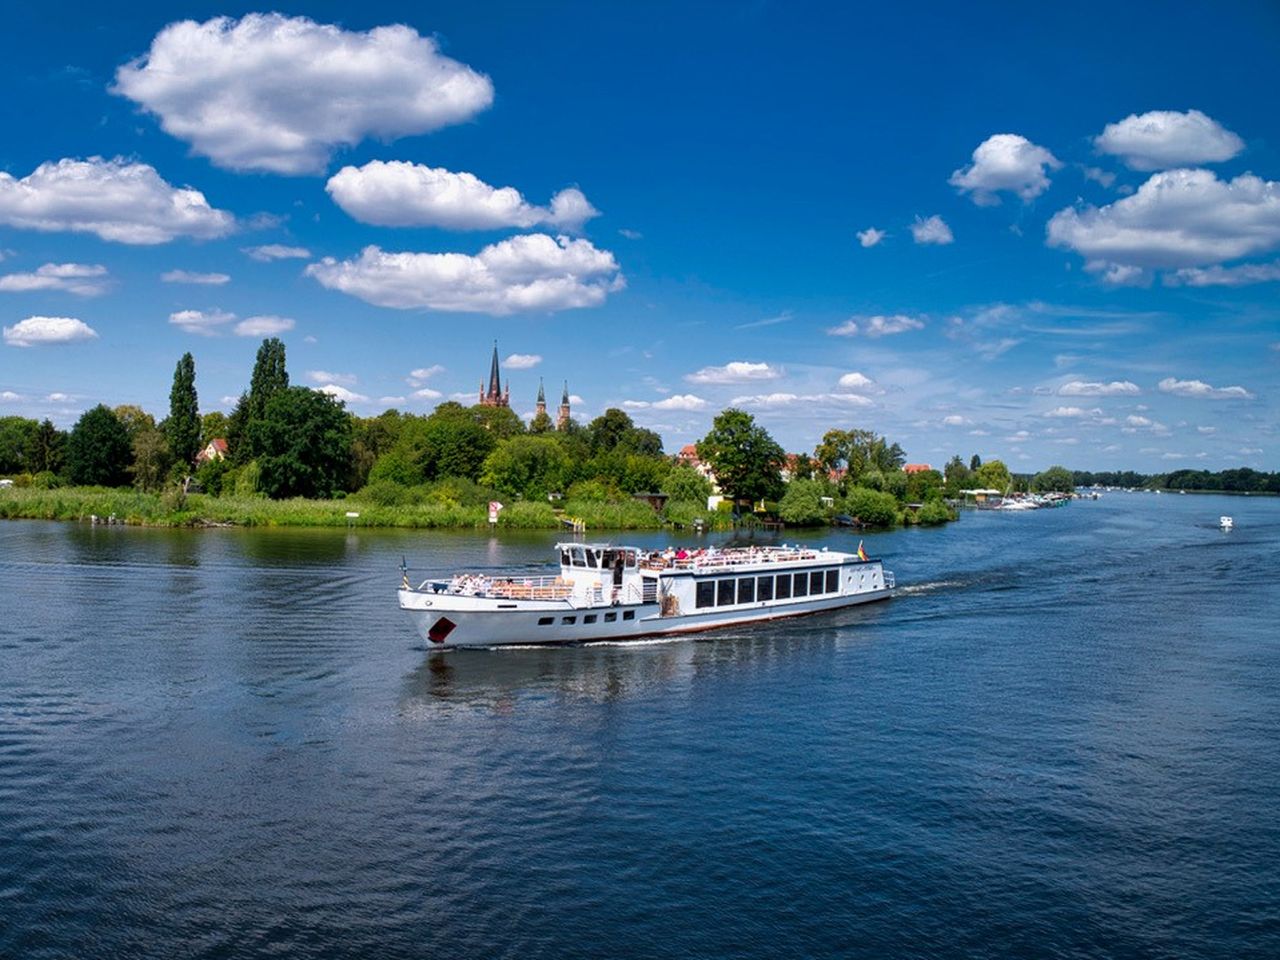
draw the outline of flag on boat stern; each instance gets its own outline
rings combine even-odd
[[[859,545],[857,551],[857,555],[860,560],[865,561],[869,559],[863,545],[863,543],[860,539]]]

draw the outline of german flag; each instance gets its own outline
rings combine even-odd
[[[869,558],[864,548],[862,540],[860,542],[857,551],[857,556],[860,560],[865,561],[869,559]]]

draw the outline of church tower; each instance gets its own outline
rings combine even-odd
[[[567,385],[567,381],[565,381],[556,423],[556,430],[563,430],[567,425],[570,419],[570,400]]]
[[[486,392],[483,381],[481,382],[478,402],[480,406],[497,407],[510,407],[509,390],[509,385],[504,392],[501,387],[499,358],[496,340],[493,349],[488,389]]]
[[[542,378],[540,378],[539,388],[537,393],[535,417],[546,416],[546,403],[545,392]]]

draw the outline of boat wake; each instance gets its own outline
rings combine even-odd
[[[911,596],[928,594],[942,590],[966,586],[962,580],[941,580],[896,587],[894,591],[894,596]]]

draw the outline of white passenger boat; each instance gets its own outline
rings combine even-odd
[[[558,543],[560,573],[554,576],[457,574],[447,579],[430,579],[412,587],[406,571],[399,594],[399,606],[411,615],[420,634],[433,648],[480,647],[618,640],[682,633],[819,612],[889,598],[894,585],[893,573],[884,570],[880,560],[867,557],[860,543],[857,554],[785,546],[653,551],[610,544]]]

